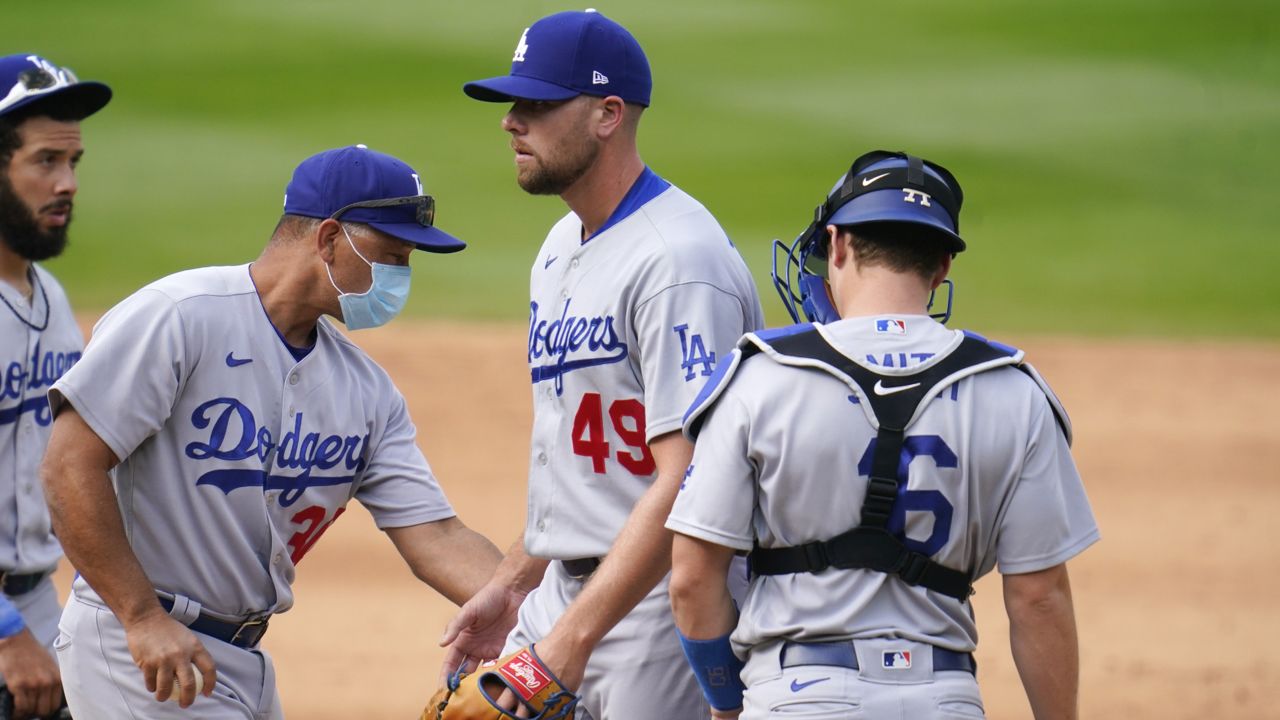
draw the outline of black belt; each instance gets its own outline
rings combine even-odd
[[[844,667],[857,670],[859,665],[853,641],[837,641],[835,642],[809,643],[788,642],[783,645],[781,656],[781,667],[786,668],[807,665],[822,665]],[[930,645],[932,649],[933,667],[934,671],[963,671],[976,675],[976,661],[971,653],[961,653]]]
[[[601,559],[597,557],[587,557],[560,561],[568,575],[574,579],[584,579],[588,577],[598,568],[601,563]]]
[[[266,632],[270,616],[250,619],[242,622],[230,622],[217,619],[201,612],[188,626],[192,630],[210,636],[237,647],[248,649],[256,647]],[[173,609],[173,601],[159,596],[160,605],[168,612]]]
[[[6,596],[18,596],[23,595],[33,590],[49,575],[51,571],[45,571],[28,574],[13,574],[0,572],[0,583]]]

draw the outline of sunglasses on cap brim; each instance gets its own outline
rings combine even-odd
[[[362,201],[352,203],[339,209],[330,216],[331,219],[339,220],[343,214],[353,209],[362,208],[379,208],[396,207],[406,205],[414,205],[415,220],[424,227],[433,227],[435,211],[434,197],[426,195],[392,198]]]
[[[76,84],[79,80],[74,73],[67,68],[56,68],[56,72],[52,72],[42,67],[37,67],[22,71],[18,76],[17,81],[12,87],[4,98],[0,100],[0,113],[18,103],[31,97]]]

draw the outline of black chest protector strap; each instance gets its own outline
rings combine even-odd
[[[911,585],[918,585],[962,601],[972,594],[971,573],[942,566],[923,554],[910,549],[887,528],[900,483],[898,471],[906,430],[922,401],[933,397],[941,384],[959,379],[956,374],[977,366],[997,367],[1016,362],[1006,353],[979,340],[966,336],[960,345],[944,359],[913,375],[881,376],[863,367],[831,347],[819,332],[813,330],[772,339],[769,344],[782,355],[814,359],[849,376],[859,386],[879,425],[860,525],[829,540],[782,548],[755,548],[748,558],[752,572],[761,576],[803,572],[818,573],[832,567],[840,569],[868,569],[894,575]]]

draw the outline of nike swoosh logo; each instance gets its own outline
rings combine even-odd
[[[544,263],[544,270],[549,268],[551,264],[553,264],[558,258],[558,256],[554,256],[547,259]]]
[[[865,178],[861,181],[862,187],[866,187],[887,176],[890,173],[885,173],[869,178]]]
[[[911,389],[920,386],[919,382],[906,385],[888,387],[884,386],[882,380],[878,380],[872,389],[876,395],[885,396]]]
[[[247,364],[252,362],[251,358],[238,359],[233,357],[233,352],[229,352],[225,360],[227,367],[235,367]]]
[[[798,692],[806,688],[815,684],[829,680],[829,677],[824,677],[802,683],[797,680],[793,680],[790,687],[792,692]]]

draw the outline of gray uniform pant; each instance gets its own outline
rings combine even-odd
[[[55,646],[58,655],[68,706],[75,717],[113,719],[145,718],[160,720],[283,720],[283,713],[276,688],[274,668],[269,657],[263,651],[242,649],[203,634],[196,635],[215,661],[217,672],[217,684],[211,697],[199,696],[191,707],[183,711],[175,701],[160,702],[147,690],[141,671],[134,663],[128,647],[124,629],[111,611],[94,598],[81,597],[76,590],[71,596],[63,613]]]
[[[584,679],[578,693],[582,697],[576,720],[698,720],[710,717],[710,710],[684,658],[675,628],[667,592],[668,581],[665,577],[631,612],[610,631],[596,647],[587,664]],[[530,593],[520,608],[518,624],[509,637],[504,655],[533,643],[548,633],[570,603],[581,591],[584,582],[568,576],[559,562],[552,561],[540,586]]]
[[[744,683],[747,687],[741,720],[762,720],[768,718],[803,717],[807,720],[837,720],[865,718],[879,720],[969,720],[986,717],[975,676],[965,671],[933,671],[930,645],[905,641],[870,640],[855,642],[860,669],[821,665],[806,665],[782,668],[780,661],[781,642],[753,648],[742,674]],[[886,668],[881,659],[885,650],[910,650],[913,660],[911,668]]]

